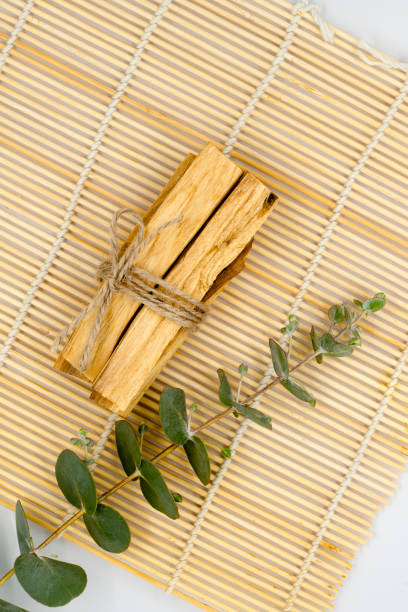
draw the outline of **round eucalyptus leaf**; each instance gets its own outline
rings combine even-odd
[[[150,505],[157,510],[165,514],[172,519],[177,519],[179,515],[177,507],[172,495],[169,490],[158,468],[152,463],[146,460],[142,460],[140,471],[141,473],[140,485],[142,493]]]
[[[21,554],[32,552],[33,548],[33,545],[27,520],[24,510],[20,501],[18,500],[16,504],[15,516],[16,524],[17,537],[20,551]]]
[[[198,436],[194,436],[184,444],[184,449],[191,466],[201,482],[205,485],[207,485],[210,479],[211,471],[210,463],[207,450],[202,440]]]
[[[92,516],[84,515],[83,517],[87,530],[98,545],[105,550],[115,553],[120,553],[127,549],[130,543],[130,533],[128,525],[124,518],[116,510],[109,506],[102,504],[98,504],[96,511]]]
[[[124,470],[127,476],[129,476],[137,471],[140,466],[141,460],[141,453],[139,443],[132,427],[126,420],[120,420],[116,422],[115,430],[116,444],[119,457]]]
[[[188,422],[185,395],[183,390],[175,388],[165,388],[161,395],[160,402],[160,418],[163,429],[168,437],[174,444],[181,445],[185,443],[189,436],[188,431]]]
[[[13,604],[2,599],[0,599],[0,612],[28,612],[27,610],[17,606]]]
[[[97,504],[97,497],[95,485],[93,478],[87,466],[79,458],[75,453],[69,450],[63,450],[60,454],[57,460],[55,471],[58,484],[62,492],[68,501],[74,506],[79,509],[83,508],[86,513],[91,515],[95,512]]]
[[[33,553],[27,553],[20,556],[16,559],[14,567],[17,578],[24,590],[35,600],[49,607],[63,606],[82,593],[87,583],[87,577],[83,569],[77,565],[67,563],[46,557],[40,557]]]

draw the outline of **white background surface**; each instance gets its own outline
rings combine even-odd
[[[337,601],[335,612],[408,612],[408,473],[401,478],[401,486],[393,500],[380,514],[374,525],[374,536],[357,556],[354,567]],[[88,576],[88,586],[83,595],[64,608],[69,612],[89,612],[89,610],[131,612],[185,612],[197,609],[176,597],[164,594],[161,590],[125,571],[63,540],[59,540],[46,550],[50,553],[57,553],[62,560],[79,563],[86,569]],[[323,15],[330,22],[358,37],[362,38],[400,60],[408,61],[408,0],[324,0]],[[0,573],[7,571],[17,554],[13,513],[0,507]],[[14,577],[0,592],[0,597],[27,608],[31,612],[47,609],[25,596]],[[36,542],[40,540],[43,529],[33,527]]]

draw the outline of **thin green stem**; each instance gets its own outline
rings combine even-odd
[[[66,530],[70,525],[83,516],[84,512],[83,510],[78,510],[74,515],[59,525],[57,529],[50,534],[45,540],[36,547],[36,551],[40,550],[44,548]],[[112,487],[101,494],[98,498],[98,502],[101,502],[115,493],[132,481],[138,480],[139,475],[137,472],[129,476],[128,476],[117,483]],[[152,459],[152,463],[156,463],[163,459],[177,448],[177,444],[172,444],[161,451]],[[0,587],[14,574],[14,568],[11,568],[0,580]],[[199,426],[196,431],[203,429],[209,424],[219,419],[214,417],[200,426]],[[229,410],[219,413],[224,416]]]
[[[293,336],[291,333],[289,336],[289,341],[287,357],[288,362],[289,362],[291,354],[293,338]]]
[[[0,580],[0,587],[10,578],[14,575],[15,571],[14,568],[11,568]]]
[[[36,547],[36,551],[40,550],[44,548],[62,533],[73,523],[83,516],[84,511],[79,509],[76,513],[59,525],[57,529],[50,534],[45,540]],[[137,480],[140,476],[138,472],[135,473],[121,480],[112,487],[104,492],[98,497],[98,501],[100,502],[109,497],[131,482]],[[199,425],[195,431],[196,433],[212,425],[229,414],[233,409],[229,407],[223,411]],[[269,389],[280,381],[280,377],[276,377],[252,395],[248,396],[245,400],[244,404],[250,404]],[[175,444],[171,444],[157,454],[151,459],[152,463],[157,463],[162,460],[174,451],[179,446]],[[291,370],[292,372],[298,369],[323,352],[319,349],[298,362]],[[0,580],[0,587],[14,574],[14,568],[11,568]],[[348,330],[348,326],[339,332],[334,339],[338,339]],[[361,319],[364,313],[361,313],[355,320],[354,325]],[[238,399],[241,389],[242,376],[241,378],[237,395]]]
[[[84,512],[83,510],[79,510],[69,518],[64,521],[60,526],[42,542],[35,548],[35,552],[44,548],[52,541],[60,535],[66,529],[73,523],[77,520],[83,516]]]
[[[241,373],[237,389],[236,398],[236,402],[239,403],[239,401],[241,390],[243,379],[243,377]]]
[[[65,521],[41,543],[33,550],[37,551],[44,548],[52,541],[56,538],[66,529],[74,522],[84,514],[83,510],[78,510],[75,514]],[[14,575],[15,571],[12,567],[0,580],[0,587],[10,578]]]
[[[262,387],[255,393],[247,398],[244,403],[245,405],[249,405],[263,394],[272,387],[279,383],[281,379],[280,377],[274,377],[271,381],[267,383]],[[323,353],[322,349],[318,349],[307,356],[296,364],[290,371],[290,373],[295,371],[304,365],[312,360],[318,355]],[[340,339],[349,329],[347,325],[335,335],[334,338],[336,340]],[[354,326],[363,317],[364,313],[360,313],[360,314],[353,323]],[[290,336],[290,343],[292,339],[292,336]],[[291,345],[289,343],[289,348]]]

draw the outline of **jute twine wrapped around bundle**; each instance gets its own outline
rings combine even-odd
[[[88,305],[57,336],[52,346],[52,351],[57,354],[61,344],[75,329],[88,313],[95,309],[96,315],[88,341],[80,361],[80,372],[84,371],[88,365],[90,355],[112,297],[117,293],[122,292],[126,293],[151,309],[187,328],[196,328],[202,320],[207,310],[206,305],[199,300],[193,298],[164,280],[134,265],[137,256],[156,235],[172,225],[176,224],[183,220],[181,216],[172,219],[160,226],[145,239],[145,227],[142,217],[132,209],[124,208],[115,212],[112,218],[109,237],[110,245],[110,256],[98,266],[96,278],[102,283],[97,293]],[[132,218],[138,230],[133,240],[129,243],[121,256],[118,255],[120,248],[118,230],[119,219],[125,215]]]

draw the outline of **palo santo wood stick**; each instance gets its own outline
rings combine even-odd
[[[202,300],[214,285],[216,292],[219,288],[214,284],[217,278],[244,250],[266,218],[274,201],[274,197],[268,197],[268,189],[256,178],[250,174],[246,174],[166,277],[168,282],[196,299]],[[99,377],[94,384],[94,390],[91,397],[101,404],[122,415],[128,414],[140,398],[184,337],[180,325],[144,306],[136,316]]]
[[[130,405],[127,410],[120,414],[124,416],[130,413],[133,408],[157,377],[168,361],[180,347],[188,335],[190,330],[186,328],[180,328],[174,337],[164,349],[159,360],[145,380],[143,387]],[[203,301],[206,305],[210,305],[211,303],[223,289],[233,277],[240,273],[244,269],[246,257],[251,250],[253,239],[248,244],[233,262],[219,274],[211,287],[204,297]],[[97,391],[93,390],[91,394],[91,398],[109,409],[114,410],[110,401],[100,395]]]
[[[159,233],[141,252],[134,264],[159,277],[163,276],[218,205],[238,180],[242,172],[233,162],[226,157],[212,144],[207,144],[195,159],[187,158],[175,174],[146,217],[145,232],[146,237],[166,222],[180,215],[182,219],[179,223]],[[96,311],[91,311],[83,320],[71,336],[56,362],[54,367],[66,372],[83,377],[92,382],[103,368],[117,343],[123,331],[140,305],[138,301],[126,294],[120,293],[113,296],[92,349],[86,370],[80,373],[79,364],[87,344],[96,315]]]

